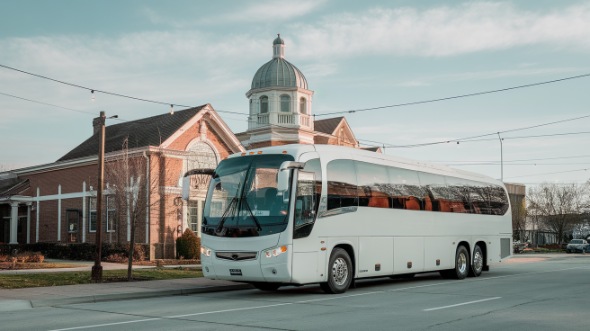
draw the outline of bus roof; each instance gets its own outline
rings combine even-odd
[[[285,154],[292,155],[297,160],[301,154],[312,152],[317,152],[324,156],[336,159],[336,158],[365,160],[371,162],[419,171],[472,180],[481,181],[503,185],[501,181],[482,174],[453,168],[447,166],[418,161],[395,156],[378,153],[361,149],[333,145],[315,144],[288,144],[290,145],[274,146],[254,149],[243,152],[230,155],[229,158],[251,155],[270,154]]]

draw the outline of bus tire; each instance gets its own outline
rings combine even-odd
[[[470,267],[470,262],[469,253],[467,249],[462,245],[457,248],[456,252],[455,265],[454,269],[444,270],[440,271],[441,277],[449,279],[464,279],[468,275]]]
[[[325,293],[333,294],[344,293],[349,287],[352,282],[353,272],[352,262],[348,253],[343,249],[339,248],[335,248],[332,252],[329,260],[328,281],[319,285]]]
[[[262,282],[258,283],[252,283],[253,286],[258,289],[264,291],[277,291],[280,286],[280,284],[278,283],[267,283]]]
[[[471,265],[471,267],[469,270],[469,276],[474,277],[479,277],[481,274],[483,270],[484,264],[484,258],[483,253],[479,245],[476,245],[473,253],[473,257]]]

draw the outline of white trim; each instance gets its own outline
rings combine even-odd
[[[84,195],[82,198],[82,243],[86,243],[86,234],[87,214],[86,198]],[[86,183],[87,182],[83,181],[82,192],[85,195],[87,193],[86,188]]]
[[[57,241],[60,242],[61,240],[61,228],[62,216],[61,214],[62,204],[61,185],[58,185],[58,209],[57,214],[58,212],[57,221]]]
[[[18,211],[19,203],[17,202],[11,202],[10,204],[11,208],[10,221],[10,234],[9,243],[10,245],[17,244],[18,244],[17,234],[18,234],[17,230],[18,226]]]
[[[39,242],[39,234],[40,216],[40,205],[41,205],[38,199],[40,196],[40,189],[41,188],[37,187],[37,191],[36,210],[36,237],[35,241],[36,243]]]
[[[26,243],[29,244],[30,244],[30,239],[31,223],[30,225],[31,219],[31,207],[32,203],[28,202],[30,203],[27,203],[27,213],[26,218],[27,216],[26,233]]]

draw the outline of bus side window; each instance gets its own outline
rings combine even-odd
[[[450,212],[451,208],[445,180],[443,176],[428,173],[420,172],[418,174],[420,185],[423,191],[423,196],[428,196],[430,201],[432,211]]]
[[[329,162],[327,166],[328,182],[328,209],[332,209],[353,206],[358,206],[358,190],[357,186],[355,166],[352,160],[334,160]]]
[[[389,193],[391,200],[391,208],[398,209],[420,210],[422,204],[420,195],[419,181],[418,175],[416,171],[399,168],[388,167],[389,185]]]
[[[383,208],[390,208],[389,196],[386,189],[388,185],[388,181],[387,167],[358,161],[356,163],[359,200],[359,206]]]

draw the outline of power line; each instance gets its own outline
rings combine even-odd
[[[397,145],[381,143],[383,147],[392,148],[409,148],[429,146],[433,145],[450,143],[465,142],[472,141],[476,139],[491,136],[495,136],[499,134],[503,134],[511,132],[521,131],[541,127],[556,124],[577,120],[586,118],[590,118],[590,115],[585,115],[583,116],[545,123],[524,127],[506,130],[495,132],[474,136],[444,140],[426,143],[403,145]],[[379,142],[368,140],[362,140],[367,142],[379,143]]]
[[[585,134],[589,134],[590,132],[590,131],[583,131],[579,132],[557,133],[552,134],[538,135],[523,136],[507,137],[502,137],[503,140],[509,140],[524,139],[535,138],[548,137],[563,136],[574,135]],[[484,139],[475,139],[471,140],[459,141],[459,142],[463,143],[487,141],[496,141],[499,139],[495,138],[488,138]]]
[[[531,87],[575,79],[588,77],[590,74],[584,74],[573,76],[547,81],[528,84],[494,90],[471,93],[448,97],[405,103],[376,107],[336,112],[313,115],[316,116],[323,116],[337,114],[361,112],[380,109],[407,106],[428,103],[495,93],[518,89]],[[422,144],[404,145],[395,145],[366,140],[351,141],[345,138],[346,142],[356,144],[362,141],[367,141],[380,144],[373,147],[394,148],[402,148],[417,147],[454,142],[462,142],[477,141],[478,138],[504,133],[512,132],[535,128],[590,117],[590,115],[575,118],[552,122],[526,127],[502,131],[481,135]],[[124,98],[157,104],[189,108],[195,107],[186,105],[135,97],[119,93],[111,92],[88,87],[29,72],[1,64],[0,67],[54,82],[90,91]],[[16,96],[4,93],[0,93],[4,95],[28,101],[82,113],[89,113],[86,112],[42,102]],[[581,132],[577,133],[572,133],[549,135],[528,136],[535,137],[589,133],[587,132]],[[220,110],[216,112],[244,115],[248,114]],[[503,139],[513,139],[526,138],[528,137],[507,137]],[[327,135],[335,137],[332,133]],[[289,127],[274,125],[277,127]],[[478,139],[481,140],[490,140],[488,139]],[[320,133],[326,134],[324,131]]]
[[[524,159],[510,160],[506,160],[502,161],[505,163],[516,162],[542,161],[543,160],[555,160],[579,158],[583,158],[590,157],[590,154],[586,155],[566,156],[558,157],[538,158]],[[459,161],[455,160],[449,161],[434,160],[430,160],[425,162],[436,163],[461,162],[473,162],[471,161]],[[482,161],[472,161],[475,162],[498,162],[496,161],[486,161],[480,160]]]
[[[44,79],[51,81],[69,86],[87,90],[93,93],[100,93],[134,100],[163,105],[169,106],[174,107],[172,106],[187,108],[192,108],[196,106],[184,105],[170,102],[166,102],[136,97],[119,93],[111,92],[94,88],[92,88],[73,83],[68,82],[42,75],[33,73],[1,64],[0,63],[0,67],[18,72],[39,78]],[[243,113],[239,113],[235,112],[225,111],[215,110],[223,113],[231,113],[235,114],[246,115]]]
[[[73,87],[84,89],[94,93],[96,92],[135,100],[158,104],[166,105],[170,105],[183,107],[190,108],[194,106],[189,106],[172,103],[153,100],[135,97],[118,93],[111,92],[88,87],[56,79],[46,76],[29,72],[23,70],[0,64],[0,67],[18,72],[39,78],[49,80],[55,82]]]
[[[26,98],[6,93],[0,92],[0,95],[2,95],[22,100],[30,102],[39,104],[58,108],[75,112],[92,115],[96,114],[85,111],[70,108],[57,105],[53,104]]]
[[[581,168],[583,169],[578,169],[566,171],[554,172],[545,173],[533,174],[520,176],[508,177],[504,179],[520,178],[531,177],[540,176],[557,174],[570,173],[577,172],[588,171],[588,168]]]
[[[511,90],[531,87],[582,78],[589,77],[590,73],[546,81],[527,84],[511,87],[498,89],[494,90],[477,92],[453,96],[434,99],[419,101],[375,107],[351,110],[334,112],[320,114],[316,114],[313,116],[322,116],[347,113],[351,113],[390,108],[414,105],[437,102],[461,98],[470,97],[494,93],[503,92]],[[46,76],[30,72],[1,64],[0,67],[36,77],[39,78],[48,80],[62,84],[87,90],[93,93],[95,92],[151,103],[188,108],[195,107],[170,102],[166,102],[136,97],[119,93],[111,92],[102,90],[64,81]],[[245,115],[247,114],[235,112],[218,110],[218,112],[232,113],[234,114]]]
[[[590,73],[589,74],[585,74],[567,77],[548,81],[533,83],[511,87],[479,92],[464,94],[455,96],[447,97],[418,101],[382,106],[367,108],[356,109],[344,111],[331,112],[327,113],[320,114],[316,114],[316,116],[322,116],[340,114],[362,112],[382,109],[399,107],[416,105],[450,100],[455,99],[477,96],[501,92],[518,89],[531,87],[559,82],[569,80],[582,78],[589,77]]]

